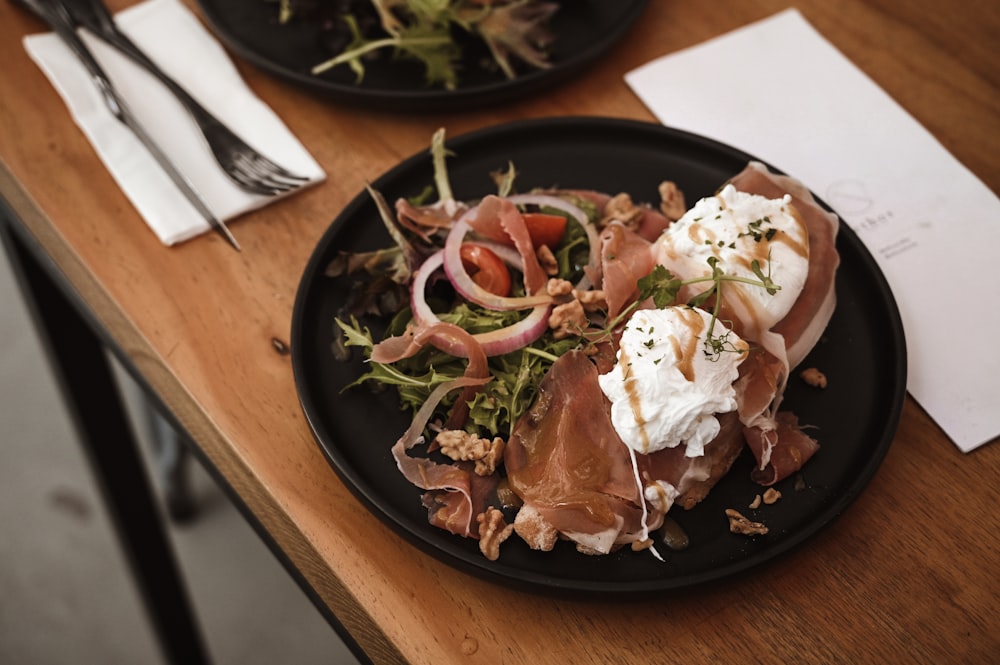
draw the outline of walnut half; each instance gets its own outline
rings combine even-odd
[[[645,213],[643,208],[635,204],[628,193],[619,193],[611,198],[605,206],[602,218],[598,224],[598,228],[603,228],[612,222],[616,221],[633,230],[639,227]]]
[[[681,217],[686,211],[686,205],[683,193],[673,181],[663,181],[659,187],[659,193],[661,197],[660,211],[671,221],[675,221]]]
[[[443,454],[455,461],[475,461],[475,473],[480,476],[488,476],[495,472],[497,465],[503,456],[504,442],[502,438],[496,436],[492,441],[461,430],[443,430],[437,434],[435,440]]]
[[[494,507],[489,507],[484,513],[480,513],[476,518],[479,528],[479,547],[482,553],[488,560],[493,561],[497,560],[499,556],[499,546],[514,532],[514,526],[506,524],[502,512]]]
[[[568,337],[581,334],[588,322],[584,308],[580,300],[574,300],[555,306],[550,314],[548,325],[553,331],[553,337],[557,340],[564,339]]]

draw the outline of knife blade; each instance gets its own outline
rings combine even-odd
[[[20,0],[23,4],[48,24],[82,63],[99,91],[105,104],[114,117],[133,133],[185,197],[214,230],[218,233],[234,248],[239,251],[241,247],[226,225],[212,212],[194,186],[180,171],[168,157],[130,109],[88,47],[76,32],[72,20],[65,7],[60,2],[48,0]]]

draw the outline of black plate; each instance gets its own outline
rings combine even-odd
[[[370,198],[363,192],[339,215],[322,238],[303,275],[293,313],[292,354],[296,382],[304,412],[323,451],[338,474],[375,514],[413,543],[442,560],[475,575],[536,590],[630,594],[686,587],[747,571],[805,541],[842,512],[870,481],[891,444],[905,396],[905,343],[896,305],[885,279],[856,235],[842,222],[837,243],[842,263],[836,279],[838,306],[829,327],[803,366],[816,366],[828,375],[829,387],[820,391],[792,378],[784,405],[811,426],[822,447],[798,478],[790,478],[778,485],[784,496],[777,504],[743,512],[770,525],[769,535],[752,538],[729,534],[725,508],[744,509],[761,488],[750,480],[751,457],[746,452],[704,502],[688,512],[678,509],[671,513],[691,537],[690,548],[676,553],[660,547],[666,561],[628,550],[597,557],[578,554],[569,543],[559,543],[552,553],[533,552],[514,536],[503,545],[498,562],[483,558],[474,540],[460,538],[429,525],[418,491],[398,473],[389,450],[409,424],[392,391],[376,396],[363,389],[340,390],[363,371],[360,361],[343,364],[333,360],[330,349],[335,312],[345,296],[345,282],[324,277],[324,269],[339,249],[378,248],[390,244]],[[636,201],[658,201],[657,186],[662,179],[676,180],[690,202],[710,194],[751,159],[748,155],[707,139],[655,125],[623,120],[588,118],[530,120],[475,132],[447,141],[455,156],[448,161],[453,188],[458,198],[476,198],[494,191],[489,173],[513,163],[519,172],[518,187],[557,186],[629,192]],[[432,179],[432,167],[426,151],[404,161],[372,184],[390,199],[419,194]]]
[[[568,0],[561,5],[550,24],[557,37],[551,52],[552,67],[544,70],[526,70],[513,80],[508,80],[501,73],[476,66],[481,59],[473,47],[466,50],[458,88],[452,91],[426,86],[421,65],[403,60],[380,59],[367,65],[363,81],[359,85],[354,74],[347,66],[336,67],[317,77],[310,73],[311,68],[332,56],[318,42],[318,29],[315,24],[277,25],[277,3],[261,0],[198,0],[203,15],[213,30],[226,45],[243,59],[272,74],[322,93],[338,101],[391,111],[451,111],[499,103],[547,88],[576,74],[602,55],[623,36],[645,7],[647,0]]]

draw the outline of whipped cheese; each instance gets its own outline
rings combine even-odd
[[[772,295],[759,286],[730,282],[724,285],[724,300],[734,309],[745,330],[767,331],[782,319],[796,302],[806,280],[809,262],[809,242],[807,228],[792,204],[790,195],[776,200],[739,191],[727,184],[717,195],[700,200],[658,238],[654,246],[654,257],[677,277],[688,279],[712,274],[707,261],[711,256],[719,260],[718,265],[725,273],[756,280],[752,265],[756,259],[760,268],[781,289]]]
[[[599,376],[600,387],[611,402],[611,422],[624,443],[638,453],[648,453],[685,444],[687,457],[702,456],[705,447],[719,432],[720,426],[715,414],[733,411],[737,406],[733,384],[738,375],[738,366],[746,356],[748,345],[718,320],[710,332],[711,315],[703,310],[684,306],[664,308],[636,311],[627,323],[620,340],[616,366],[609,373]],[[733,350],[714,353],[705,344],[709,334],[716,338],[726,336],[727,346]]]

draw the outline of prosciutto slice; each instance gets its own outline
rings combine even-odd
[[[484,237],[506,244],[512,243],[522,258],[525,289],[530,294],[538,293],[543,290],[547,280],[547,276],[539,263],[524,220],[516,205],[507,199],[491,195],[484,198],[468,221],[471,228]]]
[[[521,510],[577,544],[578,549],[587,553],[607,553],[618,545],[634,541],[643,529],[643,511],[634,473],[627,450],[611,423],[609,405],[600,389],[594,364],[581,351],[570,351],[555,362],[542,382],[534,405],[515,425],[507,445],[504,458],[510,488],[524,501]]]
[[[770,343],[754,357],[737,382],[741,418],[746,425],[745,437],[758,462],[753,479],[765,485],[773,484],[800,469],[819,447],[816,441],[802,432],[793,414],[777,412],[790,370],[799,364],[817,343],[830,320],[836,305],[835,278],[840,259],[836,247],[836,238],[839,227],[838,217],[821,207],[806,187],[796,179],[771,173],[763,164],[752,162],[729,182],[742,191],[773,198],[789,195],[807,228],[809,240],[809,265],[806,280],[798,298],[788,313],[765,334],[777,337],[784,343],[780,348]],[[761,406],[766,394],[761,386],[774,385],[769,418],[762,418]]]
[[[764,430],[758,427],[746,428],[744,434],[748,445],[760,463],[752,473],[753,480],[765,486],[772,485],[799,470],[819,449],[818,443],[803,432],[799,426],[797,416],[789,412],[779,412],[776,417],[776,427],[772,430]]]
[[[705,448],[703,456],[693,458],[685,456],[685,446],[664,449],[648,455],[637,455],[637,464],[646,497],[652,504],[652,508],[665,514],[674,503],[689,510],[706,497],[710,490],[729,470],[745,446],[743,428],[735,411],[718,416],[721,431]]]
[[[608,317],[613,318],[638,297],[638,280],[651,272],[655,264],[650,242],[621,224],[615,222],[608,225],[600,234],[601,248],[602,286],[608,305]]]
[[[783,337],[789,369],[796,367],[816,344],[829,322],[836,304],[835,275],[840,262],[836,246],[836,238],[839,227],[838,217],[820,206],[806,187],[794,178],[773,174],[760,162],[751,162],[744,170],[728,181],[739,190],[776,199],[788,193],[806,226],[809,238],[809,268],[807,277],[799,297],[792,309],[771,330]]]
[[[542,384],[536,404],[517,422],[504,454],[510,487],[524,502],[514,528],[530,545],[538,549],[552,549],[557,535],[575,542],[580,552],[603,555],[624,544],[645,540],[650,529],[659,528],[667,511],[676,503],[688,510],[701,501],[730,468],[744,447],[744,432],[736,412],[720,415],[720,432],[699,457],[687,457],[683,446],[664,449],[649,455],[637,454],[633,458],[611,423],[608,404],[599,388],[595,365],[580,351],[565,354],[553,365]],[[640,487],[645,500],[640,503]]]
[[[372,362],[389,363],[413,356],[429,343],[438,347],[451,348],[459,347],[465,350],[464,354],[469,360],[465,373],[466,378],[482,379],[479,384],[467,385],[453,408],[445,427],[455,430],[464,426],[468,413],[468,403],[475,398],[481,384],[487,382],[490,378],[486,356],[482,347],[469,332],[451,323],[438,322],[430,325],[408,328],[402,335],[388,338],[374,345],[370,358]]]
[[[642,213],[636,224],[635,230],[639,236],[652,243],[672,221],[659,211],[647,205],[643,204],[636,207]],[[565,193],[591,203],[596,207],[601,218],[605,217],[607,206],[613,197],[606,193],[589,190],[566,190]]]
[[[399,470],[406,479],[414,485],[427,491],[423,496],[423,505],[428,508],[430,523],[460,536],[478,538],[478,524],[475,517],[487,508],[485,499],[496,486],[499,479],[492,475],[484,478],[478,476],[465,464],[439,463],[427,457],[414,457],[409,454],[410,450],[424,443],[422,432],[432,412],[447,393],[458,388],[482,385],[487,380],[468,377],[463,377],[438,386],[418,412],[408,429],[392,448],[392,454]]]
[[[468,402],[490,378],[485,354],[469,333],[452,324],[440,322],[416,331],[412,330],[401,336],[384,341],[374,348],[371,358],[374,362],[390,362],[411,356],[436,338],[446,337],[468,349],[469,361],[463,376],[436,387],[415,415],[411,424],[393,447],[391,452],[399,470],[408,481],[427,492],[422,497],[423,504],[428,510],[428,519],[434,525],[461,536],[479,538],[476,515],[486,510],[488,497],[492,496],[498,484],[497,476],[479,477],[468,463],[440,463],[428,457],[413,457],[408,452],[425,442],[422,434],[433,412],[448,393],[460,389],[464,390],[453,407],[445,427],[451,429],[462,428],[468,415]]]

